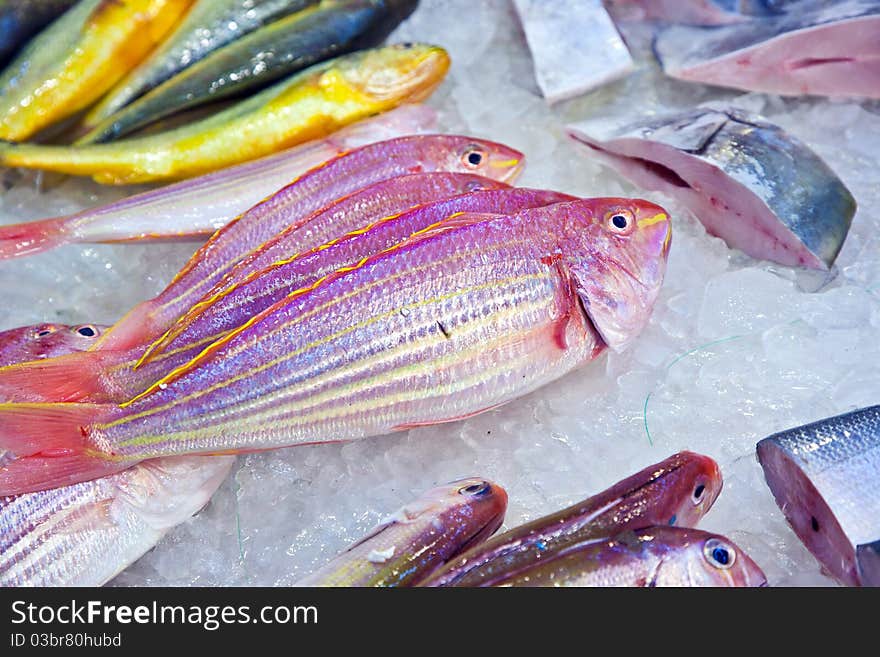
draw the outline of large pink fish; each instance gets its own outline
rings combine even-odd
[[[12,456],[0,469],[0,494],[34,490],[101,476],[149,458],[192,453],[246,452],[296,445],[354,439],[464,418],[516,399],[591,361],[608,347],[619,349],[632,342],[646,324],[662,282],[672,230],[665,210],[642,199],[602,198],[559,203],[510,215],[458,215],[296,291],[204,349],[201,354],[123,404],[0,404],[0,446]]]

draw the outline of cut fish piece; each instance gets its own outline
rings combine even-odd
[[[880,585],[877,552],[880,541],[880,406],[873,406],[780,432],[761,440],[757,446],[757,457],[764,471],[764,476],[777,502],[796,534],[827,571],[845,585]]]
[[[660,32],[656,38],[654,48],[666,74],[681,79],[734,88],[787,95],[815,94],[833,96],[862,96],[880,99],[880,3],[875,0],[843,0],[839,2],[817,1],[800,3],[788,13],[725,26],[704,28],[675,25]]]
[[[612,120],[582,122],[568,127],[570,136],[589,147],[592,153],[640,187],[666,193],[688,207],[710,232],[753,257],[775,261],[787,265],[823,269],[830,268],[842,246],[856,209],[856,202],[841,180],[807,145],[761,117],[733,107],[705,106],[680,113],[644,119],[621,126]]]
[[[533,59],[537,83],[548,103],[553,103],[582,94],[601,85],[624,76],[634,70],[634,64],[626,45],[618,33],[613,22],[599,0],[572,0],[549,2],[542,0],[515,0],[514,4],[521,20]]]
[[[778,14],[790,5],[797,4],[798,0],[605,0],[605,4],[616,20],[655,20],[692,25],[724,25],[748,20],[753,16],[764,16]]]

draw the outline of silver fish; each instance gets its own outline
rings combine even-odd
[[[757,457],[764,471],[765,478],[778,504],[798,536],[829,573],[846,585],[880,586],[878,550],[880,543],[880,404],[843,414],[771,435],[757,443]]]
[[[704,28],[675,25],[661,31],[655,39],[654,50],[667,75],[685,80],[741,89],[787,95],[816,94],[834,96],[863,96],[880,99],[880,3],[875,0],[842,0],[838,2],[816,1],[799,3],[787,13],[726,26]]]
[[[710,232],[753,257],[795,266],[824,269],[831,267],[843,244],[856,210],[856,202],[847,188],[830,167],[804,143],[762,117],[737,108],[709,105],[678,113],[642,119],[622,126],[613,119],[584,122],[567,126],[571,137],[589,147],[591,153],[642,188],[663,192],[688,207]]]

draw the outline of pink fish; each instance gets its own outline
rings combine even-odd
[[[642,199],[602,198],[559,203],[508,215],[459,214],[295,291],[205,348],[198,356],[154,383],[146,391],[121,404],[0,404],[0,445],[11,457],[0,469],[0,494],[25,492],[106,475],[148,458],[195,453],[245,452],[305,444],[357,439],[419,426],[462,419],[516,399],[590,362],[608,347],[619,350],[634,340],[647,322],[662,282],[672,232],[666,211]]]

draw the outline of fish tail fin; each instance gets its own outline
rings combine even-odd
[[[111,365],[124,361],[124,353],[105,351],[86,351],[67,354],[54,358],[33,361],[0,367],[0,400],[8,402],[70,402],[86,400],[99,400],[111,398],[114,393],[106,372]]]
[[[70,241],[70,236],[66,229],[68,224],[66,216],[44,220],[0,226],[0,260],[35,254],[52,249]]]
[[[0,404],[0,449],[5,451],[0,460],[0,496],[19,494],[87,480],[106,475],[129,467],[134,462],[113,460],[108,453],[95,447],[89,437],[94,423],[108,414],[115,405],[75,404]]]

